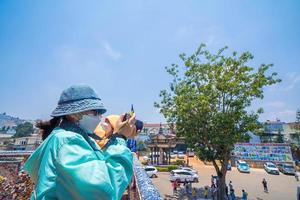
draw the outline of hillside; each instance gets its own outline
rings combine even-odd
[[[4,126],[6,127],[10,127],[18,125],[24,122],[24,120],[20,119],[17,117],[15,117],[8,115],[4,112],[5,113],[0,113],[0,128]]]

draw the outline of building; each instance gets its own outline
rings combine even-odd
[[[32,135],[25,137],[15,138],[13,146],[13,150],[24,150],[28,151],[30,150],[34,150],[42,143],[42,139],[40,135],[36,134],[32,134]]]
[[[6,134],[0,134],[0,150],[8,150],[11,145],[12,147],[12,145],[14,141],[12,137],[10,136],[12,135]]]
[[[281,122],[278,118],[276,121],[272,121],[268,120],[267,121],[263,123],[263,128],[261,131],[263,132],[260,137],[261,141],[263,142],[267,142],[271,143],[274,142],[278,142],[278,137],[282,137],[282,141],[284,142],[287,141],[287,137],[284,132],[284,128],[286,124],[285,122]]]
[[[290,143],[297,144],[295,145],[300,146],[300,130],[298,129],[297,129],[300,125],[294,122],[295,123],[286,123],[283,127],[284,130],[283,131],[284,134],[287,139],[288,142]]]
[[[165,135],[175,134],[174,129],[175,128],[169,128],[171,127],[167,124],[161,124],[163,123],[158,124],[152,123],[154,124],[149,124],[145,123],[143,128],[142,132],[145,133],[150,136],[151,135],[155,135],[159,133],[161,133]]]

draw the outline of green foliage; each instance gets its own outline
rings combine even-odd
[[[184,165],[185,163],[185,161],[183,160],[177,160],[173,162],[171,162],[171,164],[179,166],[180,165]]]
[[[174,78],[170,85],[170,90],[163,90],[160,92],[161,102],[154,104],[166,118],[168,122],[176,124],[176,131],[179,136],[185,136],[187,144],[197,152],[197,156],[206,161],[212,161],[219,177],[225,176],[227,164],[230,157],[230,153],[233,148],[235,143],[246,139],[248,131],[254,131],[259,128],[258,117],[262,110],[253,111],[249,112],[248,109],[254,99],[263,98],[263,93],[265,86],[271,85],[281,81],[276,79],[277,73],[267,73],[273,64],[263,64],[256,70],[247,64],[253,57],[252,53],[246,52],[239,54],[236,51],[231,54],[225,53],[226,47],[222,48],[215,55],[205,49],[205,45],[202,43],[195,53],[190,56],[183,54],[179,55],[184,65],[182,67],[176,64],[166,67],[167,72]],[[221,171],[215,161],[219,159],[222,164]]]
[[[31,123],[27,122],[26,122],[22,124],[21,124],[16,127],[16,134],[13,136],[17,138],[18,137],[23,137],[28,136],[33,133],[33,125]]]
[[[159,171],[157,172],[168,172],[168,168],[164,167],[157,167],[155,168]]]
[[[167,167],[169,172],[170,171],[177,169],[179,167],[176,165],[170,165]]]
[[[173,170],[178,168],[178,166],[174,165],[168,165],[170,166],[160,167],[156,167],[159,172],[169,172]]]

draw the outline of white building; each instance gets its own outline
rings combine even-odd
[[[42,143],[42,139],[40,135],[36,134],[33,134],[33,135],[25,137],[15,138],[14,145],[14,150],[34,150]]]

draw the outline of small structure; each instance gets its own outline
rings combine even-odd
[[[177,135],[171,134],[166,135],[162,133],[162,128],[160,128],[158,134],[151,137],[149,142],[147,143],[147,147],[150,148],[150,155],[151,163],[157,165],[165,164],[169,165],[171,161],[171,157],[170,154],[172,149],[174,149],[177,144],[185,144],[184,138],[179,138],[175,136]]]

